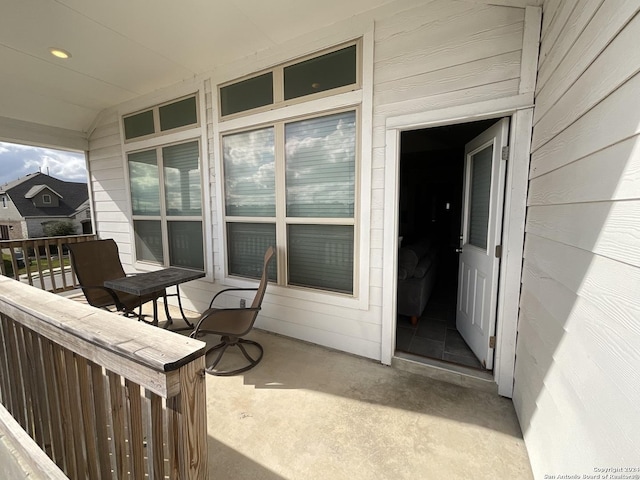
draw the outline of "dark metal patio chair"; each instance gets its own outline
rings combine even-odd
[[[211,365],[204,370],[210,374],[220,376],[229,376],[249,370],[258,364],[261,360],[264,352],[262,346],[254,341],[242,338],[250,332],[258,315],[266,289],[268,281],[268,270],[269,264],[276,252],[274,247],[270,246],[265,253],[262,274],[258,288],[230,288],[224,289],[217,293],[211,301],[208,309],[203,313],[198,321],[195,329],[190,336],[195,338],[204,334],[221,335],[221,342],[207,349],[207,353],[214,351],[220,351]],[[233,308],[216,308],[212,306],[218,296],[228,291],[256,291],[251,307]],[[229,370],[220,370],[216,369],[225,352],[231,346],[237,346],[249,363],[241,368]],[[251,345],[257,348],[259,354],[255,358],[249,355],[244,345]]]
[[[143,321],[142,305],[150,301],[154,301],[154,318],[156,318],[157,306],[157,299],[161,297],[165,299],[166,306],[166,290],[160,290],[143,296],[139,296],[113,290],[104,286],[104,281],[122,278],[126,276],[119,257],[117,245],[113,239],[105,239],[69,244],[65,244],[70,252],[71,263],[87,301],[92,306],[109,310],[113,308],[127,315],[136,315],[134,309],[138,308],[137,318]]]

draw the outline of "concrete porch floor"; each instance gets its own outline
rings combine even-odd
[[[209,477],[219,479],[287,480],[310,479],[522,479],[533,479],[527,453],[512,402],[495,394],[451,384],[382,365],[374,361],[254,329],[248,337],[261,343],[265,351],[263,361],[252,370],[232,377],[207,376],[208,449]],[[235,351],[225,354],[225,361],[234,362]],[[189,318],[198,318],[195,312],[187,312]],[[208,338],[206,343],[215,342],[218,338]]]

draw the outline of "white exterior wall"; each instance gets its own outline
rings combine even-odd
[[[550,475],[594,475],[596,468],[638,468],[640,437],[640,236],[640,73],[640,17],[638,0],[548,1],[544,3],[543,26],[536,99],[520,315],[515,377],[514,400],[536,478],[557,478]],[[638,470],[622,474],[638,475]]]
[[[307,293],[269,286],[257,327],[375,359],[381,359],[383,323],[392,321],[382,316],[384,275],[396,275],[396,271],[384,271],[384,259],[396,251],[383,243],[384,233],[385,159],[385,122],[388,117],[456,106],[517,95],[519,91],[525,10],[521,8],[489,6],[477,1],[423,0],[400,0],[381,8],[308,34],[280,48],[263,51],[229,65],[222,66],[203,80],[207,128],[207,139],[204,178],[209,191],[211,217],[204,220],[212,248],[215,283],[204,281],[190,283],[182,289],[188,299],[187,306],[202,311],[214,291],[238,282],[223,278],[224,253],[219,194],[222,182],[218,175],[220,163],[218,112],[216,102],[216,85],[364,35],[363,92],[345,94],[345,104],[362,98],[362,135],[360,217],[360,275],[364,286],[354,302],[332,294]],[[178,96],[169,90],[104,113],[90,139],[89,165],[97,231],[101,238],[113,237],[120,244],[123,261],[130,263],[132,242],[128,217],[129,205],[117,112],[134,111]],[[237,305],[236,297],[229,304]]]

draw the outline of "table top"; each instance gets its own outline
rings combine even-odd
[[[131,276],[110,280],[104,282],[105,287],[139,296],[158,291],[164,288],[204,277],[205,273],[201,271],[187,269],[174,267],[170,267],[161,270],[136,274]]]

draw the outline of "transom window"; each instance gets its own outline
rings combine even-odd
[[[221,118],[246,112],[251,113],[269,108],[276,108],[292,101],[298,101],[317,96],[323,92],[334,94],[359,88],[359,42],[354,42],[347,45],[342,45],[326,52],[275,67],[268,71],[221,86],[219,90]]]
[[[232,276],[259,277],[263,253],[269,245],[278,245],[286,255],[286,266],[279,279],[273,264],[269,279],[282,284],[354,294],[355,201],[357,164],[357,108],[346,111],[313,116],[300,120],[280,122],[254,129],[222,135],[225,188],[225,218],[228,252],[228,271]]]
[[[124,136],[126,141],[136,140],[175,130],[180,128],[197,126],[199,122],[197,104],[197,95],[190,95],[188,97],[153,107],[144,111],[136,113],[123,117]]]

